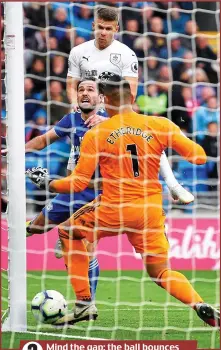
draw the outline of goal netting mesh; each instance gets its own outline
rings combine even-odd
[[[204,3],[190,2],[124,2],[114,4],[118,7],[120,15],[120,30],[116,37],[136,52],[139,63],[139,87],[134,109],[146,115],[163,115],[177,124],[185,134],[202,145],[208,156],[208,164],[200,167],[191,165],[169,150],[168,157],[176,177],[180,183],[195,195],[194,204],[184,206],[173,201],[166,186],[162,181],[164,192],[164,209],[167,215],[167,233],[170,244],[171,267],[181,270],[207,302],[217,307],[219,303],[219,233],[219,94],[219,2]],[[54,248],[58,235],[56,227],[48,233],[31,236],[27,241],[27,270],[28,335],[18,337],[13,332],[3,334],[3,347],[17,347],[19,339],[51,339],[55,338],[70,339],[159,339],[196,339],[201,347],[218,348],[219,338],[216,330],[205,328],[193,311],[170,296],[151,281],[146,275],[139,255],[135,253],[125,237],[107,238],[99,243],[96,252],[101,270],[95,300],[99,311],[99,319],[94,323],[78,323],[73,329],[55,330],[51,325],[37,325],[30,310],[31,300],[37,292],[47,289],[54,289],[62,293],[68,301],[70,310],[74,303],[74,296],[66,272],[63,259],[55,259]],[[91,28],[94,7],[98,4],[92,2],[78,3],[61,2],[57,3],[25,2],[23,6],[24,12],[25,114],[25,142],[50,130],[70,109],[66,93],[67,63],[70,49],[94,37]],[[53,179],[66,176],[66,168],[71,148],[68,139],[62,139],[42,150],[26,154],[26,168],[37,166],[47,167]],[[2,218],[1,226],[2,242],[1,250],[2,286],[2,308],[3,320],[11,306],[7,291],[10,284],[10,265],[8,261],[8,233],[7,190],[7,153],[2,158],[1,176],[2,194],[1,198]],[[26,179],[27,220],[33,219],[54,196],[38,189]],[[7,147],[7,110],[4,103],[7,92],[4,73],[4,45],[2,41],[2,88],[1,139],[2,149]],[[2,12],[2,34],[7,20]],[[19,206],[19,199],[13,204]]]

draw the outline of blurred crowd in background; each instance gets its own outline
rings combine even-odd
[[[209,161],[205,166],[195,167],[174,155],[172,165],[178,179],[193,191],[206,193],[217,191],[218,165],[219,105],[218,101],[219,63],[217,59],[216,44],[213,48],[207,36],[202,34],[195,19],[192,2],[172,2],[172,10],[168,2],[141,2],[127,3],[118,3],[120,15],[120,31],[115,37],[134,50],[138,58],[139,64],[139,84],[137,97],[133,110],[146,115],[164,116],[170,119],[180,127],[182,131],[202,145],[209,157]],[[25,2],[24,8],[25,81],[25,115],[26,125],[25,134],[26,142],[34,137],[43,133],[70,111],[70,107],[66,92],[66,82],[68,56],[71,48],[93,38],[92,26],[93,16],[93,2],[71,4],[67,2],[53,3],[39,3]],[[52,176],[64,176],[70,149],[69,140],[62,140],[50,146],[46,149],[33,155],[27,155],[26,162],[27,167],[39,165],[48,167]],[[4,147],[5,135],[4,119],[6,115],[3,99],[2,110],[2,147]],[[35,193],[29,182],[29,197],[35,198]],[[4,62],[2,58],[2,79],[4,72]],[[3,98],[5,91],[5,86],[2,82]],[[3,34],[3,16],[1,22],[1,29]],[[3,59],[4,51],[2,44],[1,53]],[[193,181],[199,179],[197,186]]]

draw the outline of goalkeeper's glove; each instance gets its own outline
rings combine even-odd
[[[52,179],[49,178],[49,174],[47,169],[39,166],[40,167],[34,167],[30,169],[28,169],[25,173],[34,184],[40,189],[45,190],[49,185],[52,180]]]

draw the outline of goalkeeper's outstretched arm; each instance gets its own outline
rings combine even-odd
[[[206,163],[207,159],[206,153],[202,147],[193,141],[180,134],[181,135],[176,135],[173,141],[173,147],[171,147],[185,159],[191,163],[199,165],[202,165]]]
[[[25,146],[25,152],[32,152],[35,150],[41,150],[43,149],[52,143],[59,139],[59,137],[54,130],[55,129],[52,129],[40,136],[38,136],[27,142]]]
[[[179,127],[172,122],[167,119],[166,120],[164,124],[166,126],[167,140],[167,147],[174,149],[177,153],[181,155],[183,158],[191,163],[199,165],[205,164],[207,160],[207,158],[206,154],[204,150],[200,145],[186,137],[182,132]]]

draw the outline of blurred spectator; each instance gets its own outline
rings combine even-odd
[[[158,75],[157,80],[157,84],[160,91],[163,92],[168,93],[168,92],[170,88],[172,83],[171,82],[171,77],[172,75],[171,70],[169,66],[165,64],[164,64],[160,66]]]
[[[184,61],[181,66],[179,70],[179,66],[174,72],[174,78],[175,80],[179,80],[182,82],[191,84],[196,83],[209,83],[209,79],[204,69],[200,68],[201,67],[196,67],[196,62],[195,57],[194,57],[192,52],[189,51],[185,53],[183,57]],[[204,84],[198,84],[198,86],[202,86]]]
[[[154,115],[158,116],[166,115],[167,103],[167,96],[165,93],[161,93],[158,88],[156,84],[150,84],[146,89],[146,94],[144,95],[139,96],[136,101],[140,111],[145,114],[150,115]]]
[[[190,99],[190,93],[182,87],[180,85],[174,84],[171,93],[172,91],[172,96],[171,107],[172,105],[171,112],[171,117],[172,121],[182,129],[184,129],[188,132],[192,132],[192,120],[189,115],[188,112],[186,104],[187,104],[188,99]],[[184,97],[187,101],[185,103],[184,99]]]
[[[207,87],[203,87],[201,91],[201,99],[199,99],[200,105],[205,105],[208,101],[210,97],[212,97],[216,96],[216,92],[214,88],[210,86],[205,86]]]
[[[169,7],[169,3],[164,1],[160,2],[158,2],[156,3],[157,7],[157,9],[162,10],[160,11],[155,11],[157,12],[157,16],[162,18],[163,20],[167,18],[167,14],[166,10],[167,11]]]
[[[29,37],[33,36],[36,30],[36,29],[31,28],[30,25],[30,21],[28,17],[26,15],[26,11],[24,7],[23,8],[23,19],[24,33],[25,39],[29,38]]]
[[[189,83],[188,82],[193,80],[193,77],[195,73],[196,64],[195,61],[195,57],[191,51],[186,51],[183,56],[183,60],[181,66],[176,69],[173,73],[174,80],[178,80],[185,83]]]
[[[126,26],[125,30],[128,32],[122,35],[122,42],[133,50],[134,50],[134,42],[137,37],[140,34],[138,33],[139,25],[138,20],[134,19],[130,19],[126,21]]]
[[[45,30],[40,30],[42,31],[36,31],[33,36],[30,37],[25,40],[25,47],[32,50],[40,52],[47,52],[46,32]]]
[[[204,87],[208,86],[209,81],[208,77],[206,73],[203,69],[199,68],[196,68],[195,72],[195,76],[194,76],[188,81],[191,83],[195,83],[196,81],[196,96],[197,100],[200,105],[202,104],[202,98],[201,100],[202,93],[202,89],[203,91]]]
[[[184,33],[184,30],[186,22],[189,20],[190,16],[191,15],[182,12],[178,3],[173,3],[172,11],[170,12],[171,16],[171,29],[169,29],[173,32],[180,33]],[[168,26],[168,22],[167,17],[164,21],[164,33],[166,33],[166,35],[169,31]]]
[[[59,51],[69,54],[72,48],[73,47],[77,45],[74,45],[76,34],[75,29],[70,26],[67,26],[67,31],[65,33],[65,38],[64,36],[63,40],[59,41]]]
[[[202,106],[197,110],[193,116],[193,126],[192,128],[193,132],[197,132],[196,137],[197,140],[200,144],[204,140],[206,131],[207,129],[207,125],[212,122],[219,123],[219,112],[217,103],[217,99],[214,95],[208,99],[207,104],[206,106]]]
[[[181,95],[183,99],[184,104],[183,107],[185,107],[188,115],[191,119],[196,110],[199,105],[197,101],[193,96],[193,94],[192,87],[188,87],[184,86],[181,90]],[[189,128],[188,129],[189,131]]]
[[[93,17],[93,13],[89,7],[82,4],[79,10],[78,15],[74,17],[73,27],[76,28],[76,32],[78,36],[82,37],[86,40],[90,40],[92,35],[92,27]]]
[[[210,82],[214,83],[218,83],[218,78],[217,71],[214,70],[212,65],[212,61],[216,61],[217,60],[217,56],[209,45],[208,43],[208,39],[204,36],[198,36],[196,42],[196,50],[198,59],[197,62],[197,66],[204,69],[206,72],[209,78]]]
[[[32,64],[31,68],[26,72],[29,74],[31,74],[35,76],[36,77],[32,77],[34,84],[33,92],[40,92],[46,89],[46,67],[44,59],[36,56],[33,61]]]
[[[139,58],[143,58],[148,56],[149,49],[151,48],[151,42],[149,38],[150,37],[145,36],[141,36],[137,38],[135,36],[135,38],[133,46],[133,51],[134,49],[139,61]]]
[[[50,6],[53,12],[54,12],[59,8],[64,8],[67,12],[68,13],[70,6],[70,2],[68,1],[63,1],[61,2],[54,2],[50,3]],[[79,4],[77,8],[79,9]]]
[[[126,21],[130,19],[133,19],[138,20],[139,26],[139,32],[142,32],[143,34],[143,26],[142,13],[141,13],[143,5],[140,7],[136,5],[139,3],[133,2],[125,2],[124,5],[124,7],[121,12],[121,20],[122,26],[121,30],[125,30],[126,26]]]
[[[158,78],[162,81],[164,81],[165,74],[166,73],[162,71],[165,69],[162,69],[161,75],[159,78],[159,69],[160,65],[159,61],[155,55],[150,55],[149,57],[148,55],[146,62],[145,60],[146,66],[147,75],[146,73],[145,76],[147,76],[148,81],[154,80],[153,81],[159,80],[158,79]]]
[[[50,8],[50,7],[43,3],[44,4],[32,2],[26,2],[25,4],[24,2],[24,7],[26,16],[29,20],[29,23],[32,25],[39,27],[45,28],[46,26],[46,14],[45,16],[46,12],[48,16],[50,19],[52,16],[52,11]]]
[[[62,83],[58,81],[51,81],[50,84],[50,88],[49,97],[48,97],[46,91],[43,97],[44,101],[48,101],[47,108],[47,113],[48,117],[49,125],[54,125],[59,120],[66,114],[70,112],[70,108],[67,96],[65,91],[62,86]]]
[[[217,73],[217,76],[219,80],[220,74],[220,50],[218,50],[217,55],[217,59],[215,62],[214,59],[211,63],[211,67],[213,71]],[[212,80],[211,81],[212,83]]]
[[[187,52],[184,56],[185,61],[182,65],[180,72],[180,79],[179,76],[179,70],[176,70],[174,74],[174,78],[175,80],[179,80],[184,83],[193,84],[194,84],[195,91],[194,93],[196,96],[198,103],[201,104],[201,93],[203,88],[208,85],[209,81],[208,77],[206,73],[203,69],[195,67],[193,54],[191,52]]]
[[[47,116],[45,110],[42,108],[40,108],[34,115],[32,119],[33,123],[26,125],[25,136],[25,142],[27,142],[33,138],[39,136],[43,134],[47,131],[48,127],[47,126]]]
[[[51,73],[50,75],[54,78],[52,79],[61,78],[64,80],[62,83],[64,89],[66,88],[66,84],[67,68],[67,64],[66,66],[67,59],[64,58],[66,57],[59,55],[61,56],[56,55],[52,57],[51,64]]]
[[[25,102],[25,118],[26,122],[31,121],[36,112],[41,108],[41,104],[37,102],[37,101],[41,101],[42,99],[41,93],[38,93],[34,92],[34,83],[33,79],[29,78],[25,78],[24,84]],[[26,101],[28,100],[33,100],[30,102]],[[33,102],[34,99],[36,102]]]
[[[141,15],[142,13],[142,18],[143,28],[141,28],[142,33],[146,33],[148,30],[148,24],[152,17],[154,13],[154,7],[155,7],[153,2],[147,3],[149,2],[146,2],[143,7],[142,10]]]
[[[82,37],[76,37],[74,43],[76,44],[73,46],[77,46],[85,42],[86,40]]]
[[[214,122],[210,122],[207,126],[207,134],[204,139],[202,145],[208,157],[210,157],[207,162],[208,176],[209,178],[218,180],[218,146],[219,148],[218,140],[219,128],[218,124]],[[217,191],[217,184],[215,185],[210,185],[209,188],[210,191]]]
[[[189,37],[183,37],[181,38],[181,42],[182,46],[191,51],[193,51],[195,48],[195,40],[196,40],[195,36],[197,32],[197,28],[198,29],[196,21],[192,20],[188,20],[185,25],[185,30],[184,34],[188,36]]]
[[[56,37],[52,36],[49,37],[48,46],[48,50],[51,51],[59,51],[59,43]]]
[[[59,7],[55,10],[54,17],[51,22],[51,26],[57,27],[52,30],[52,35],[56,37],[58,40],[58,41],[63,39],[65,36],[65,29],[69,27],[70,26],[70,22],[68,18],[68,14],[66,9],[61,7]]]
[[[165,36],[163,33],[163,22],[162,18],[158,17],[154,17],[150,19],[150,27],[149,31],[152,33],[148,35],[151,41],[152,45],[152,50],[154,50],[156,54],[159,54],[161,48],[167,45],[166,44]]]
[[[74,16],[77,16],[79,13],[82,3],[83,2],[74,1],[72,8],[74,10],[72,11]],[[90,6],[92,9],[93,11],[93,7],[97,4],[96,3],[91,1],[87,1],[87,6]],[[113,3],[110,3],[106,5],[112,6],[112,4]],[[65,3],[69,4],[68,5],[68,8],[70,3],[69,1]],[[115,4],[113,5],[114,7],[115,5]]]
[[[181,128],[187,130],[187,132],[191,133],[192,131],[192,117],[198,105],[196,98],[194,98],[193,91],[192,87],[188,86],[184,86],[180,88],[181,87],[175,85],[173,91],[174,89],[172,96],[172,105],[173,107],[171,113],[172,121]]]
[[[171,49],[171,58],[172,56],[171,65],[172,69],[174,70],[181,66],[181,62],[180,57],[181,59],[184,55],[186,51],[186,49],[185,48],[181,46],[181,43],[179,35],[175,33],[171,33],[167,35],[168,41],[168,45],[170,45]],[[168,59],[170,55],[169,54],[168,47],[164,46],[160,51],[159,56],[163,59],[168,60]]]

